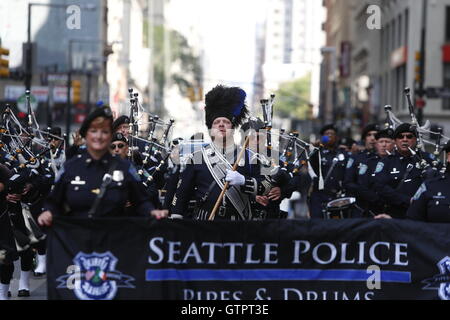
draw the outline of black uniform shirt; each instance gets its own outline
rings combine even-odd
[[[450,223],[450,173],[448,172],[439,176],[424,182],[417,191],[407,212],[407,218],[427,222]]]
[[[54,215],[65,214],[80,217],[86,217],[96,198],[101,186],[104,175],[109,172],[110,162],[116,161],[117,164],[112,175],[112,181],[108,186],[104,196],[97,210],[96,216],[119,216],[124,215],[124,208],[127,201],[130,201],[136,207],[135,214],[142,216],[149,216],[154,207],[148,198],[134,166],[129,162],[112,155],[108,152],[99,160],[95,160],[87,153],[78,155],[65,163],[57,176],[54,188],[45,202],[44,208],[51,211]]]
[[[403,156],[397,152],[393,152],[392,154],[382,159],[377,165],[375,170],[374,187],[376,191],[385,203],[389,206],[387,213],[396,218],[404,218],[412,197],[424,180],[423,170],[420,166],[419,159],[413,156]],[[424,153],[426,162],[431,163],[433,159],[430,154]]]
[[[324,181],[324,191],[334,195],[342,189],[343,185],[345,171],[348,158],[348,154],[347,153],[337,149],[336,150],[324,149],[320,151],[321,159],[321,166],[322,174]],[[319,177],[318,158],[317,153],[311,157],[311,163],[315,172]],[[318,178],[315,178],[313,182],[313,191],[318,191]]]
[[[172,203],[173,207],[171,213],[174,214],[185,215],[187,211],[189,200],[194,199],[199,203],[204,199],[200,206],[206,212],[211,212],[221,192],[221,188],[215,182],[214,178],[208,168],[201,151],[195,151],[192,155],[185,168],[181,173],[175,196]],[[245,184],[240,187],[240,191],[250,195],[264,194],[265,188],[262,184],[258,166],[254,164],[249,164],[249,154],[247,150],[245,158],[245,166],[238,166],[237,172],[245,176]],[[230,204],[227,209],[226,219],[230,219],[231,216],[238,217],[235,208]],[[234,150],[236,155],[237,149]]]
[[[361,151],[355,155],[351,155],[348,159],[346,166],[344,180],[344,187],[347,193],[356,196],[360,196],[359,192],[360,190],[360,185],[358,181],[360,168],[364,165],[366,165],[370,158],[372,158],[376,155],[370,151]]]

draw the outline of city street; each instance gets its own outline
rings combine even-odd
[[[0,0],[0,300],[408,300],[450,300],[450,0]],[[38,278],[20,268],[42,271],[47,260],[47,275]],[[30,288],[30,297],[18,298],[18,289]]]

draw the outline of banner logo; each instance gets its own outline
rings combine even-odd
[[[116,295],[117,289],[121,287],[126,288],[136,288],[130,282],[135,280],[133,277],[123,274],[115,269],[118,260],[110,251],[103,253],[98,253],[94,252],[90,254],[79,252],[73,260],[75,269],[69,267],[68,269],[73,270],[71,274],[61,276],[56,280],[60,282],[57,288],[64,288],[73,289],[78,299],[85,300],[112,300]]]
[[[440,260],[437,264],[439,271],[440,269],[440,274],[435,275],[431,278],[421,281],[426,284],[422,289],[426,289],[431,290],[435,289],[438,290],[438,294],[441,300],[450,300],[450,257],[446,255],[446,257]]]

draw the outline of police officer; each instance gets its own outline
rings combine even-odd
[[[347,163],[345,172],[344,185],[346,192],[350,195],[358,197],[359,187],[357,181],[358,170],[360,169],[361,164],[366,164],[369,158],[373,157],[375,153],[375,146],[376,142],[375,135],[379,130],[379,126],[376,124],[370,124],[365,127],[362,133],[362,140],[365,146],[365,150],[360,151],[356,154],[350,156]]]
[[[49,131],[49,141],[50,149],[45,155],[46,159],[51,163],[52,169],[56,172],[59,170],[66,159],[65,151],[63,145],[64,147],[61,129],[60,127],[52,127]]]
[[[179,179],[181,166],[180,161],[180,143],[184,140],[180,136],[179,138],[173,139],[171,143],[170,164],[165,176],[167,178],[165,179],[166,183],[164,187],[164,193],[165,191],[163,207],[165,209],[170,209],[170,205],[172,202],[177,188],[176,187]]]
[[[338,149],[339,149],[346,152],[350,156],[357,153],[357,146],[356,141],[349,137],[345,137],[340,139],[338,145]]]
[[[243,134],[242,143],[249,134],[250,136],[248,149],[250,156],[250,162],[257,165],[266,178],[262,181],[267,187],[268,192],[262,195],[256,195],[252,200],[252,207],[255,213],[263,219],[274,219],[285,218],[285,216],[280,210],[280,202],[288,195],[286,188],[291,178],[288,172],[282,168],[282,163],[279,156],[279,151],[274,149],[270,149],[270,158],[267,146],[267,133],[264,123],[260,118],[252,117],[240,127]]]
[[[172,203],[173,207],[171,212],[178,215],[182,215],[186,212],[190,198],[194,198],[198,202],[194,214],[194,219],[203,220],[209,219],[218,198],[227,180],[230,186],[220,204],[220,208],[215,214],[214,219],[243,220],[249,220],[254,218],[251,208],[249,196],[255,196],[264,192],[264,186],[255,178],[258,174],[257,166],[250,164],[248,151],[246,151],[244,157],[239,161],[237,171],[232,171],[232,166],[237,159],[240,149],[235,145],[233,140],[234,130],[242,123],[248,112],[245,104],[246,92],[240,88],[218,85],[208,92],[205,98],[205,119],[212,142],[191,154],[190,158],[181,174],[176,193]]]
[[[55,185],[44,206],[46,210],[39,216],[38,221],[41,225],[51,226],[53,215],[67,215],[81,217],[123,216],[126,202],[129,201],[136,207],[135,214],[142,216],[147,216],[151,215],[157,218],[167,217],[167,212],[158,210],[147,198],[134,166],[130,163],[110,154],[109,150],[112,136],[112,114],[110,108],[106,106],[102,106],[95,109],[85,120],[80,129],[80,134],[86,141],[87,151],[66,162],[58,174]]]
[[[125,160],[127,160],[128,153],[129,147],[127,138],[120,132],[115,132],[113,136],[110,147],[110,150],[113,155],[116,155]],[[139,169],[138,173],[150,200],[154,204],[156,208],[160,208],[159,195],[158,190],[153,180],[149,182],[147,178],[148,178],[149,174],[145,169]],[[127,208],[134,210],[131,204],[127,203]]]
[[[32,215],[36,210],[40,212],[41,201],[43,196],[50,190],[53,180],[53,176],[45,160],[34,156],[31,151],[33,146],[31,136],[27,134],[23,128],[17,127],[13,129],[21,136],[15,139],[11,135],[9,145],[15,147],[16,157],[2,157],[2,161],[9,167],[8,175],[6,200],[11,230],[12,239],[15,244],[15,250],[20,258],[21,271],[20,275],[18,297],[27,297],[30,295],[29,286],[29,280],[34,256],[31,245],[36,246],[40,253],[45,253],[45,242],[42,242],[45,236],[38,227],[34,228],[34,221]],[[14,265],[11,260],[6,265],[2,267],[2,278],[3,284],[8,284],[11,279],[14,269]],[[41,153],[45,150],[35,148]]]
[[[114,133],[118,132],[122,134],[128,139],[130,127],[130,121],[129,117],[125,115],[122,115],[118,117],[118,118],[114,120],[112,127]]]
[[[2,164],[0,164],[0,256],[0,300],[7,300],[10,294],[9,292],[10,282],[12,278],[14,270],[14,266],[13,262],[18,259],[18,253],[17,251],[10,219],[7,209],[8,208],[6,200],[7,190],[7,184],[9,179],[10,173],[8,168]]]
[[[365,213],[366,216],[383,213],[383,208],[382,201],[377,193],[373,190],[374,180],[374,173],[377,163],[387,156],[392,153],[394,146],[393,133],[395,132],[389,128],[377,132],[375,136],[376,142],[375,146],[376,150],[376,153],[372,153],[366,161],[360,163],[357,175],[357,179],[354,187],[355,193],[354,193],[357,198],[357,204],[364,212],[359,211],[359,213]]]
[[[413,198],[410,207],[409,207],[406,215],[408,219],[427,222],[446,223],[450,223],[450,141],[448,141],[444,149],[447,157],[446,168],[443,173],[423,183],[419,188]]]
[[[133,138],[130,134],[130,118],[125,115],[120,115],[113,123],[113,133],[119,133],[123,135],[128,142],[129,147],[127,150],[129,159],[136,167],[140,169],[138,172],[144,171],[152,174],[153,180],[150,182],[155,185],[157,189],[161,189],[164,185],[164,173],[168,166],[159,167],[158,173],[154,171],[159,165],[162,159],[159,153],[153,154],[147,156],[147,152],[150,152],[151,148],[147,151],[145,150],[146,142],[142,140]],[[144,164],[144,159],[148,160]]]
[[[310,214],[311,218],[327,218],[324,208],[328,202],[335,199],[340,196],[343,190],[343,183],[346,164],[348,158],[345,151],[339,150],[337,147],[338,135],[337,137],[338,129],[332,124],[328,124],[321,128],[320,133],[322,136],[318,152],[311,156],[310,162],[314,173],[311,178],[313,179],[309,200]]]
[[[122,115],[120,116],[114,120],[112,127],[113,127],[113,133],[117,133],[118,132],[122,134],[130,141],[130,118],[126,115]],[[141,140],[137,139],[136,138],[133,142],[133,146],[137,146],[137,150],[131,150],[134,151],[138,151],[141,153],[145,152],[145,142]]]
[[[396,128],[394,134],[396,150],[390,155],[378,162],[375,169],[375,178],[374,189],[383,201],[385,206],[384,210],[385,214],[378,215],[377,218],[384,218],[388,217],[399,218],[405,218],[406,212],[410,204],[411,199],[425,178],[424,174],[425,170],[424,164],[422,160],[424,160],[426,165],[431,165],[435,157],[428,153],[420,153],[421,159],[417,155],[420,151],[415,152],[417,141],[416,130],[408,123],[403,123]]]

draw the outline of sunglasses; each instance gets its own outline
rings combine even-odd
[[[412,134],[401,134],[397,137],[400,139],[406,138],[409,139],[413,139],[414,137],[414,135]]]
[[[121,149],[125,147],[125,144],[111,144],[110,146],[110,150],[111,149],[113,150],[117,148]]]

